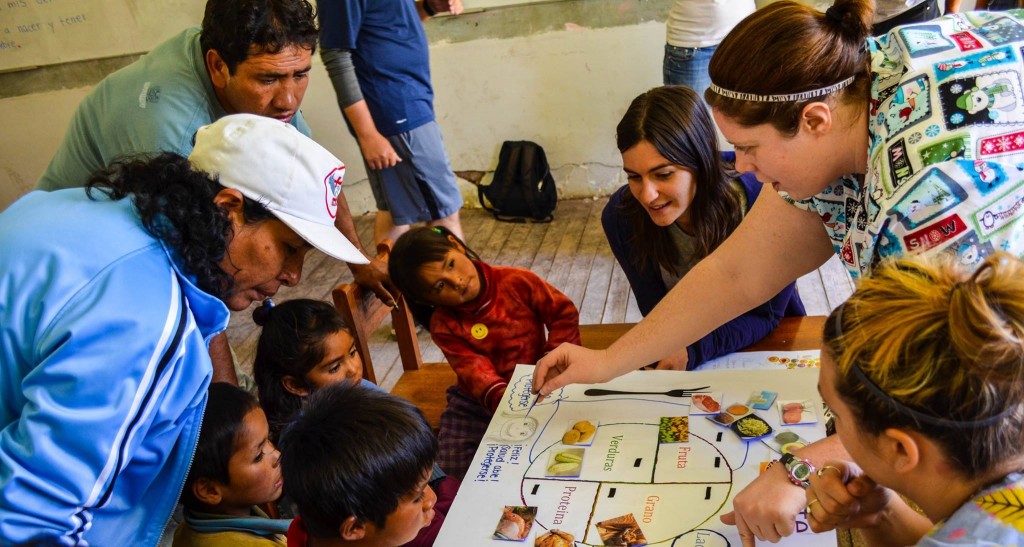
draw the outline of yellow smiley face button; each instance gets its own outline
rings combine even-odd
[[[471,328],[471,334],[475,339],[480,340],[484,339],[488,334],[488,329],[485,325],[481,323],[476,323]]]

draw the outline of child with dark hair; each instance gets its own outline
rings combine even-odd
[[[325,302],[308,299],[292,300],[276,305],[269,299],[253,311],[253,321],[262,328],[254,361],[253,370],[260,402],[271,425],[272,438],[276,438],[281,428],[302,408],[305,398],[315,389],[338,382],[360,383],[363,376],[363,364],[349,326],[335,307]]]
[[[184,520],[175,532],[173,545],[188,547],[247,546],[256,547],[281,546],[286,544],[285,535],[290,521],[286,519],[271,519],[256,506],[277,500],[282,491],[282,475],[279,463],[280,455],[270,440],[266,417],[254,397],[242,389],[227,383],[213,383],[209,389],[209,398],[203,418],[202,427],[194,457],[180,500],[185,505]]]
[[[288,546],[295,547],[344,544],[389,547],[407,544],[434,521],[436,496],[428,483],[437,454],[437,442],[421,412],[409,402],[384,392],[346,383],[338,383],[321,389],[310,395],[303,411],[284,431],[281,438],[281,460],[287,495],[296,502],[301,516],[296,518],[288,532]]]
[[[442,227],[420,227],[403,234],[394,245],[389,264],[389,273],[393,283],[410,301],[435,307],[428,326],[433,340],[443,352],[457,375],[458,383],[447,390],[447,407],[441,417],[439,437],[440,450],[439,463],[444,471],[461,479],[466,473],[481,439],[502,399],[516,363],[532,363],[563,342],[580,343],[578,311],[570,299],[529,270],[487,265],[456,236]]]
[[[254,373],[261,404],[271,424],[271,439],[277,440],[281,431],[304,407],[309,396],[322,388],[337,384],[360,384],[369,389],[380,390],[377,386],[363,379],[363,364],[349,326],[335,307],[325,302],[308,299],[291,300],[276,305],[269,299],[252,313],[254,320],[262,329],[254,362]],[[439,493],[436,508],[437,517],[429,527],[423,529],[411,545],[431,546],[461,483],[435,466],[430,478],[432,487]],[[286,496],[279,505],[283,515],[294,514],[293,500]],[[341,413],[336,419],[343,422],[348,417]]]

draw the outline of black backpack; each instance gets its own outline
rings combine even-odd
[[[487,186],[478,186],[479,199],[483,208],[492,213],[497,220],[509,222],[549,222],[554,219],[552,213],[557,205],[557,190],[543,148],[532,141],[505,141],[502,146],[492,183]]]

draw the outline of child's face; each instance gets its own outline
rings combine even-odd
[[[835,389],[835,381],[838,370],[829,351],[823,349],[821,353],[821,367],[818,384],[818,388],[823,400],[829,407],[834,417],[836,432],[854,462],[863,469],[866,474],[880,484],[891,486],[891,482],[886,482],[891,475],[888,464],[878,457],[873,436],[861,430],[849,407]]]
[[[221,485],[222,502],[220,507],[225,513],[232,514],[249,515],[251,506],[277,500],[281,496],[283,482],[279,462],[280,454],[270,441],[268,423],[262,408],[256,407],[247,413],[235,440],[234,451],[229,462],[228,475],[230,482],[226,485]]]
[[[347,330],[340,330],[326,337],[323,343],[324,357],[317,365],[306,374],[306,381],[310,390],[316,390],[325,386],[341,382],[357,383],[363,378],[362,361],[359,355],[352,336]]]
[[[453,307],[472,301],[480,295],[481,285],[478,273],[475,266],[465,253],[457,249],[451,249],[442,261],[423,264],[420,268],[418,274],[427,289],[422,298],[429,304],[444,307]]]
[[[427,469],[416,488],[402,498],[397,508],[387,516],[384,528],[378,528],[372,523],[367,523],[367,530],[371,540],[369,544],[383,546],[396,546],[403,545],[413,540],[421,529],[429,525],[434,517],[434,506],[438,498],[428,484],[431,469]]]

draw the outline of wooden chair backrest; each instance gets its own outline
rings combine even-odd
[[[364,378],[376,384],[377,382],[369,349],[370,336],[381,324],[386,316],[390,313],[404,370],[415,370],[420,368],[422,360],[411,312],[401,294],[395,294],[398,305],[395,309],[388,307],[371,292],[354,283],[345,283],[337,286],[331,293],[336,307],[351,327],[358,353],[362,359]],[[389,239],[377,245],[377,253],[390,254],[392,243]]]

